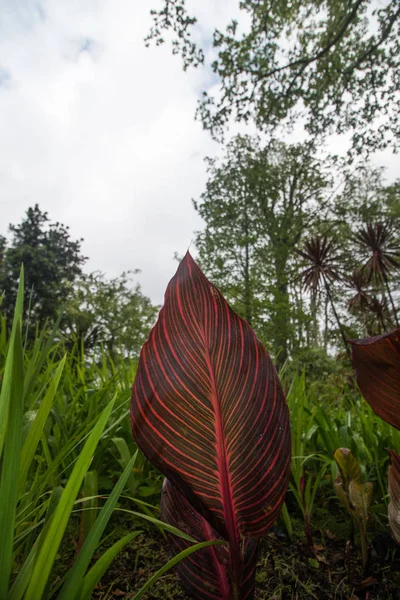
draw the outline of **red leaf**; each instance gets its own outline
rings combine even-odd
[[[231,310],[221,294],[206,278],[188,252],[167,289],[164,306],[146,344],[142,350],[132,396],[131,423],[136,442],[150,461],[185,494],[189,501],[230,544],[231,558],[240,554],[241,538],[259,536],[267,530],[277,517],[285,496],[290,472],[290,435],[288,410],[277,374],[269,356],[248,324]]]
[[[221,546],[215,546],[203,549],[185,559],[179,564],[177,569],[184,586],[192,598],[198,600],[231,600],[233,596],[229,568],[230,558],[228,548]],[[182,493],[166,478],[164,481],[161,499],[161,516],[164,521],[184,531],[199,542],[222,538],[199,513],[193,509],[191,505]],[[258,539],[246,539],[244,553],[244,567],[240,590],[242,599],[251,600],[254,595],[255,575],[257,560]],[[172,551],[174,556],[192,545],[191,543],[175,535],[167,534]]]
[[[377,415],[398,429],[400,429],[400,328],[390,333],[366,339],[351,341],[352,347],[352,361],[356,374],[358,383],[362,393]]]
[[[389,524],[394,538],[399,545],[400,543],[400,455],[391,450],[388,450],[391,461],[388,474],[388,490],[391,501],[388,508]]]

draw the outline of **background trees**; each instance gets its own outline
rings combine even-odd
[[[143,295],[139,284],[132,278],[138,271],[124,273],[119,277],[109,279],[102,273],[97,272],[81,276],[75,283],[71,291],[70,299],[66,307],[62,323],[62,329],[69,344],[82,343],[88,351],[93,350],[101,346],[114,361],[118,357],[138,357],[142,346],[146,340],[148,334],[155,321],[158,310],[151,302],[149,298]]]
[[[68,227],[58,223],[51,223],[48,215],[36,205],[27,211],[26,216],[19,225],[10,225],[11,239],[8,243],[5,237],[0,237],[0,295],[5,292],[1,310],[9,318],[13,313],[21,263],[24,264],[26,286],[25,316],[29,317],[30,327],[28,331],[34,337],[36,328],[45,324],[52,325],[62,313],[61,326],[64,340],[69,348],[76,344],[83,344],[86,350],[95,354],[97,348],[104,348],[111,359],[128,357],[137,358],[150,329],[154,323],[158,310],[142,292],[140,286],[133,278],[139,271],[124,273],[119,277],[109,279],[102,273],[84,274],[81,268],[86,260],[81,251],[82,240],[72,240]]]
[[[400,137],[400,111],[398,100],[400,61],[399,45],[400,33],[400,7],[397,0],[387,0],[378,4],[371,0],[294,0],[289,4],[284,0],[250,0],[239,3],[249,27],[245,30],[234,20],[227,24],[224,31],[214,30],[212,37],[212,52],[206,52],[192,41],[191,32],[197,18],[187,13],[184,0],[164,0],[162,9],[153,11],[154,25],[147,39],[162,43],[164,34],[172,32],[173,52],[181,54],[184,67],[202,64],[210,57],[211,65],[220,83],[220,91],[205,92],[197,113],[203,124],[216,138],[221,139],[231,118],[241,122],[254,122],[259,130],[270,132],[280,124],[292,126],[301,116],[307,133],[320,138],[328,133],[351,133],[352,147],[358,154],[388,146],[395,147]]]
[[[386,185],[381,171],[364,164],[358,169],[349,172],[346,166],[329,159],[317,159],[315,145],[307,143],[291,145],[276,141],[265,143],[256,137],[236,136],[226,147],[225,155],[220,159],[207,159],[209,177],[204,194],[193,205],[205,222],[204,228],[195,235],[201,264],[207,274],[222,290],[236,311],[252,325],[258,335],[267,345],[279,366],[288,358],[294,359],[311,348],[347,350],[346,339],[375,333],[396,322],[397,294],[388,293],[399,275],[399,258],[398,249],[400,228],[395,226],[398,221],[398,184]],[[384,272],[370,272],[371,254],[380,256],[385,266]],[[364,233],[376,232],[379,248],[372,233],[366,241]]]
[[[11,315],[14,309],[16,294],[21,263],[24,263],[27,294],[25,312],[29,306],[31,321],[43,323],[47,319],[51,320],[55,319],[62,305],[68,298],[72,284],[82,272],[81,268],[86,259],[81,252],[81,240],[72,240],[68,228],[59,223],[51,223],[47,213],[42,211],[37,204],[33,208],[29,208],[25,217],[19,225],[10,225],[9,230],[12,235],[9,243],[3,238],[1,243],[2,249],[0,253],[0,289],[6,291],[3,308],[7,314]]]
[[[321,161],[313,156],[314,148],[309,144],[288,145],[275,141],[265,145],[257,138],[238,136],[228,144],[225,156],[222,160],[208,160],[209,180],[199,202],[193,204],[205,222],[205,229],[197,234],[196,242],[203,267],[222,289],[238,312],[253,325],[259,336],[272,342],[274,355],[283,363],[291,349],[301,344],[301,339],[295,334],[294,329],[300,330],[305,318],[298,290],[294,283],[297,270],[295,252],[302,238],[321,218],[326,211],[331,180],[329,172],[330,161]]]

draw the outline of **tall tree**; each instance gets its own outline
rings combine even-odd
[[[362,271],[366,274],[368,282],[371,282],[374,278],[384,284],[393,312],[393,317],[397,327],[400,326],[396,308],[391,291],[389,281],[392,271],[400,271],[400,245],[398,236],[395,232],[391,223],[387,222],[374,225],[369,223],[363,228],[358,231],[355,238],[366,256],[366,260],[362,267]]]
[[[37,204],[32,208],[28,209],[25,217],[19,225],[10,225],[11,240],[8,245],[3,244],[0,278],[0,290],[6,292],[2,307],[8,315],[12,313],[15,301],[21,264],[24,263],[26,288],[26,311],[29,303],[31,321],[35,322],[55,319],[63,302],[67,299],[72,284],[81,273],[81,267],[86,259],[81,253],[81,240],[72,240],[69,232],[69,228],[59,223],[51,223],[47,213],[42,211]]]
[[[295,266],[294,251],[310,224],[316,220],[324,204],[325,192],[330,183],[326,165],[314,157],[314,147],[308,144],[290,146],[276,141],[263,146],[259,139],[246,136],[237,136],[227,147],[225,157],[221,160],[209,160],[209,180],[199,202],[195,202],[195,207],[205,222],[205,229],[197,234],[196,244],[199,249],[201,263],[211,278],[215,280],[241,315],[251,322],[258,334],[266,341],[272,343],[274,353],[280,364],[287,358],[293,341],[294,314],[297,309],[291,297],[291,283]]]
[[[316,293],[322,289],[326,294],[334,315],[347,355],[350,359],[350,353],[341,321],[335,306],[332,291],[332,283],[339,281],[342,277],[340,271],[340,259],[337,249],[326,237],[315,236],[306,241],[302,250],[298,250],[299,255],[303,258],[305,267],[300,276],[305,288],[311,291],[312,294],[315,298]]]
[[[107,355],[114,359],[119,357],[126,358],[138,358],[140,350],[146,339],[150,329],[154,325],[158,309],[142,292],[140,285],[133,278],[139,271],[124,273],[119,277],[108,279],[104,274],[97,272],[82,276],[74,283],[61,325],[65,337],[68,343],[83,343],[86,350],[91,351],[102,346],[107,350]]]
[[[398,0],[384,0],[378,4],[373,0],[298,0],[250,0],[239,2],[240,10],[245,13],[243,21],[251,25],[243,31],[242,19],[228,23],[224,31],[215,30],[206,35],[202,29],[202,39],[212,40],[212,50],[206,52],[192,41],[191,33],[197,19],[186,12],[185,0],[163,0],[162,10],[152,10],[154,25],[147,39],[147,44],[153,39],[159,44],[163,42],[165,33],[172,32],[173,52],[181,54],[184,66],[204,64],[210,58],[212,68],[220,83],[219,92],[205,93],[199,105],[198,114],[204,125],[217,138],[221,138],[231,118],[244,122],[254,121],[259,129],[270,131],[282,123],[291,125],[299,116],[303,116],[306,130],[313,135],[351,132],[353,150],[360,152],[391,146],[396,149],[400,136],[400,107],[398,99],[400,64],[400,5]]]

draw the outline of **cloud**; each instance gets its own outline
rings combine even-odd
[[[112,2],[52,2],[33,7],[27,2],[8,3],[5,22],[1,31],[0,49],[4,72],[11,75],[13,85],[0,89],[0,196],[3,234],[8,223],[20,221],[26,209],[37,201],[51,218],[69,225],[73,236],[85,238],[83,252],[90,257],[87,268],[104,270],[108,275],[116,275],[127,269],[140,268],[143,291],[160,303],[166,286],[176,267],[173,258],[175,250],[182,254],[192,242],[193,231],[201,225],[191,205],[191,198],[200,195],[205,181],[204,155],[214,152],[216,146],[193,118],[198,90],[202,83],[202,72],[184,74],[178,59],[165,49],[145,48],[143,40],[150,26],[149,8],[146,3],[118,1]]]
[[[27,208],[37,202],[50,218],[70,226],[72,236],[85,239],[82,252],[89,257],[87,270],[102,270],[112,277],[128,269],[141,268],[140,280],[144,292],[156,302],[161,302],[164,290],[175,270],[174,253],[183,254],[192,242],[193,232],[202,225],[190,203],[203,191],[206,179],[203,157],[221,151],[193,117],[200,91],[215,83],[210,73],[200,69],[183,73],[179,58],[172,56],[169,47],[146,49],[143,40],[152,24],[148,9],[157,2],[89,0],[49,0],[33,3],[28,0],[3,0],[0,30],[0,189],[1,233],[5,234],[7,224],[19,222]],[[224,24],[234,15],[235,1],[192,0],[193,5],[201,10],[205,31]]]

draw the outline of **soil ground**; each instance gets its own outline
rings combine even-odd
[[[326,529],[313,532],[314,548],[310,548],[303,536],[294,536],[291,541],[280,529],[276,528],[262,540],[258,562],[255,600],[396,600],[400,600],[400,550],[386,533],[381,533],[372,541],[370,563],[367,579],[362,576],[359,551],[357,547],[349,551],[347,561],[344,541]],[[152,575],[169,560],[168,545],[157,530],[146,530],[117,557],[95,592],[94,599],[103,600],[118,598],[131,598]],[[146,600],[190,600],[181,587],[178,576],[172,571],[161,578],[145,596]]]

